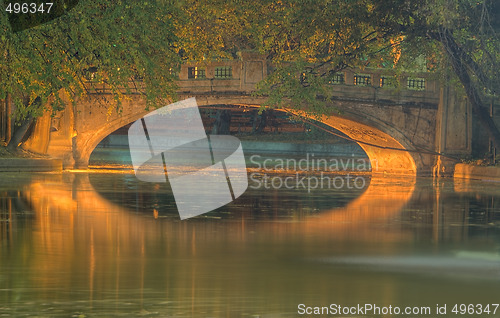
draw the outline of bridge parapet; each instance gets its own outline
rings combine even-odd
[[[406,106],[413,107],[437,109],[440,97],[440,85],[429,73],[410,73],[401,75],[396,78],[394,73],[389,70],[372,68],[358,69],[349,68],[335,74],[331,83],[331,91],[334,99]],[[179,74],[177,83],[179,92],[183,95],[237,94],[248,95],[255,92],[257,84],[273,71],[274,67],[263,55],[251,52],[239,52],[239,59],[215,61],[205,63],[187,62],[182,65]],[[97,94],[107,94],[111,93],[105,84],[93,84],[88,86],[90,92]],[[143,89],[142,81],[136,81],[128,85],[132,92]]]
[[[342,72],[337,73],[339,80],[332,82],[332,92],[334,97],[339,99],[368,101],[380,104],[386,103],[407,106],[412,106],[416,105],[426,108],[437,108],[439,101],[439,86],[438,82],[425,73],[404,74],[397,78],[388,71],[381,69],[347,69]]]
[[[250,52],[239,52],[239,59],[233,60],[214,61],[206,64],[194,63],[186,63],[182,65],[179,75],[179,91],[183,92],[204,93],[213,92],[217,93],[222,92],[238,92],[248,94],[256,90],[256,84],[265,78],[268,73],[268,63],[263,55]]]
[[[334,79],[331,83],[332,96],[337,99],[368,101],[384,104],[385,103],[412,106],[416,105],[426,108],[437,108],[439,101],[439,83],[426,73],[417,73],[405,74],[396,79],[389,70],[367,68],[362,70],[349,68],[335,74]],[[256,90],[256,84],[272,72],[273,66],[261,55],[249,52],[240,54],[240,59],[211,62],[204,64],[189,62],[182,65],[179,75],[179,92],[189,94],[232,93],[237,92],[241,94],[250,94]],[[397,79],[399,85],[393,85]]]

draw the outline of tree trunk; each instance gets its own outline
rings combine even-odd
[[[15,127],[14,131],[10,140],[6,148],[10,151],[17,151],[23,140],[31,125],[34,121],[33,117],[30,115],[22,121],[20,125]]]
[[[12,121],[11,117],[12,111],[12,99],[10,93],[8,93],[5,100],[6,104],[5,111],[6,111],[5,118],[6,122],[5,131],[5,140],[7,143],[10,142],[12,135],[12,129],[11,125]]]
[[[230,134],[231,114],[229,110],[217,110],[216,117],[216,119],[212,130],[212,134],[228,135]]]
[[[262,133],[265,128],[267,125],[267,118],[268,120],[267,112],[266,110],[262,111],[260,118],[261,117],[259,124],[256,130],[257,135],[258,134]]]
[[[256,131],[257,125],[259,114],[257,110],[255,112],[254,110],[253,118],[252,116],[251,123],[252,123],[251,134],[254,134]]]
[[[467,62],[470,58],[464,50],[457,44],[449,30],[443,28],[442,32],[433,34],[433,38],[441,42],[450,58],[453,70],[464,87],[468,98],[471,104],[473,110],[477,115],[480,121],[483,125],[496,148],[500,150],[500,133],[493,120],[490,116],[489,111],[482,101],[476,86],[472,81],[470,76],[467,70],[469,66]]]

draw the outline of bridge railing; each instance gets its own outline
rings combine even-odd
[[[398,105],[418,104],[422,106],[436,107],[439,101],[439,82],[428,73],[414,73],[404,74],[397,77],[388,70],[371,68],[363,69],[347,69],[335,74],[330,83],[333,97],[342,100],[355,100]],[[248,95],[255,91],[257,83],[263,79],[271,72],[273,68],[263,55],[250,52],[240,52],[240,59],[216,61],[208,63],[186,63],[181,66],[178,84],[179,92],[189,94],[221,94],[228,93]],[[92,91],[96,93],[110,93],[105,85],[93,85]],[[132,91],[136,88],[140,89],[143,84],[140,80],[130,84]]]
[[[347,69],[335,74],[331,83],[331,89],[334,97],[340,99],[355,100],[394,104],[409,104],[436,105],[439,101],[439,83],[427,73],[416,73],[406,74],[396,77],[387,70],[365,68],[367,69]],[[271,72],[272,68],[263,56],[256,54],[247,53],[238,60],[219,61],[206,64],[186,63],[181,68],[179,76],[179,91],[187,93],[197,94],[224,93],[236,92],[240,94],[249,94],[256,90],[256,84]]]
[[[439,101],[439,83],[427,73],[414,73],[401,75],[397,77],[386,70],[380,69],[347,69],[336,74],[331,82],[333,96],[339,99],[371,101],[378,103],[399,104],[403,105],[408,104],[437,105]]]
[[[268,64],[264,56],[256,53],[248,52],[239,52],[240,59],[236,60],[215,61],[206,64],[188,63],[182,65],[179,75],[179,90],[183,92],[202,93],[227,92],[236,92],[245,94],[249,94],[254,91],[256,84],[267,76]]]

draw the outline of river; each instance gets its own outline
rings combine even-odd
[[[138,182],[129,168],[118,165],[90,170],[59,173],[3,173],[0,182],[0,317],[7,317],[273,317],[390,317],[388,310],[411,308],[423,312],[427,306],[432,311],[427,317],[436,317],[439,307],[443,316],[457,316],[453,311],[454,305],[474,305],[476,316],[492,317],[495,306],[500,300],[500,185],[496,183],[456,181],[449,179],[373,177],[365,173],[354,174],[359,186],[302,187],[299,181],[305,175],[289,171],[273,171],[268,185],[262,183],[262,171],[254,170],[248,190],[232,203],[207,214],[181,221],[169,186]],[[342,307],[370,308],[367,304],[380,310],[341,314]],[[346,174],[338,173],[329,176],[346,180]],[[291,176],[288,188],[279,182]],[[308,180],[319,173],[307,173]],[[485,314],[487,304],[491,313]]]

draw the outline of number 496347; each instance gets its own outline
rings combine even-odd
[[[495,315],[499,306],[499,304],[488,304],[484,305],[480,304],[455,304],[452,309],[452,313],[459,315],[463,315],[470,314],[468,315],[479,314]]]
[[[32,13],[30,14],[41,13],[50,13],[51,9],[52,9],[53,3],[43,3],[39,4],[35,3],[9,3],[6,8],[5,11],[10,13],[11,14],[25,14]]]

